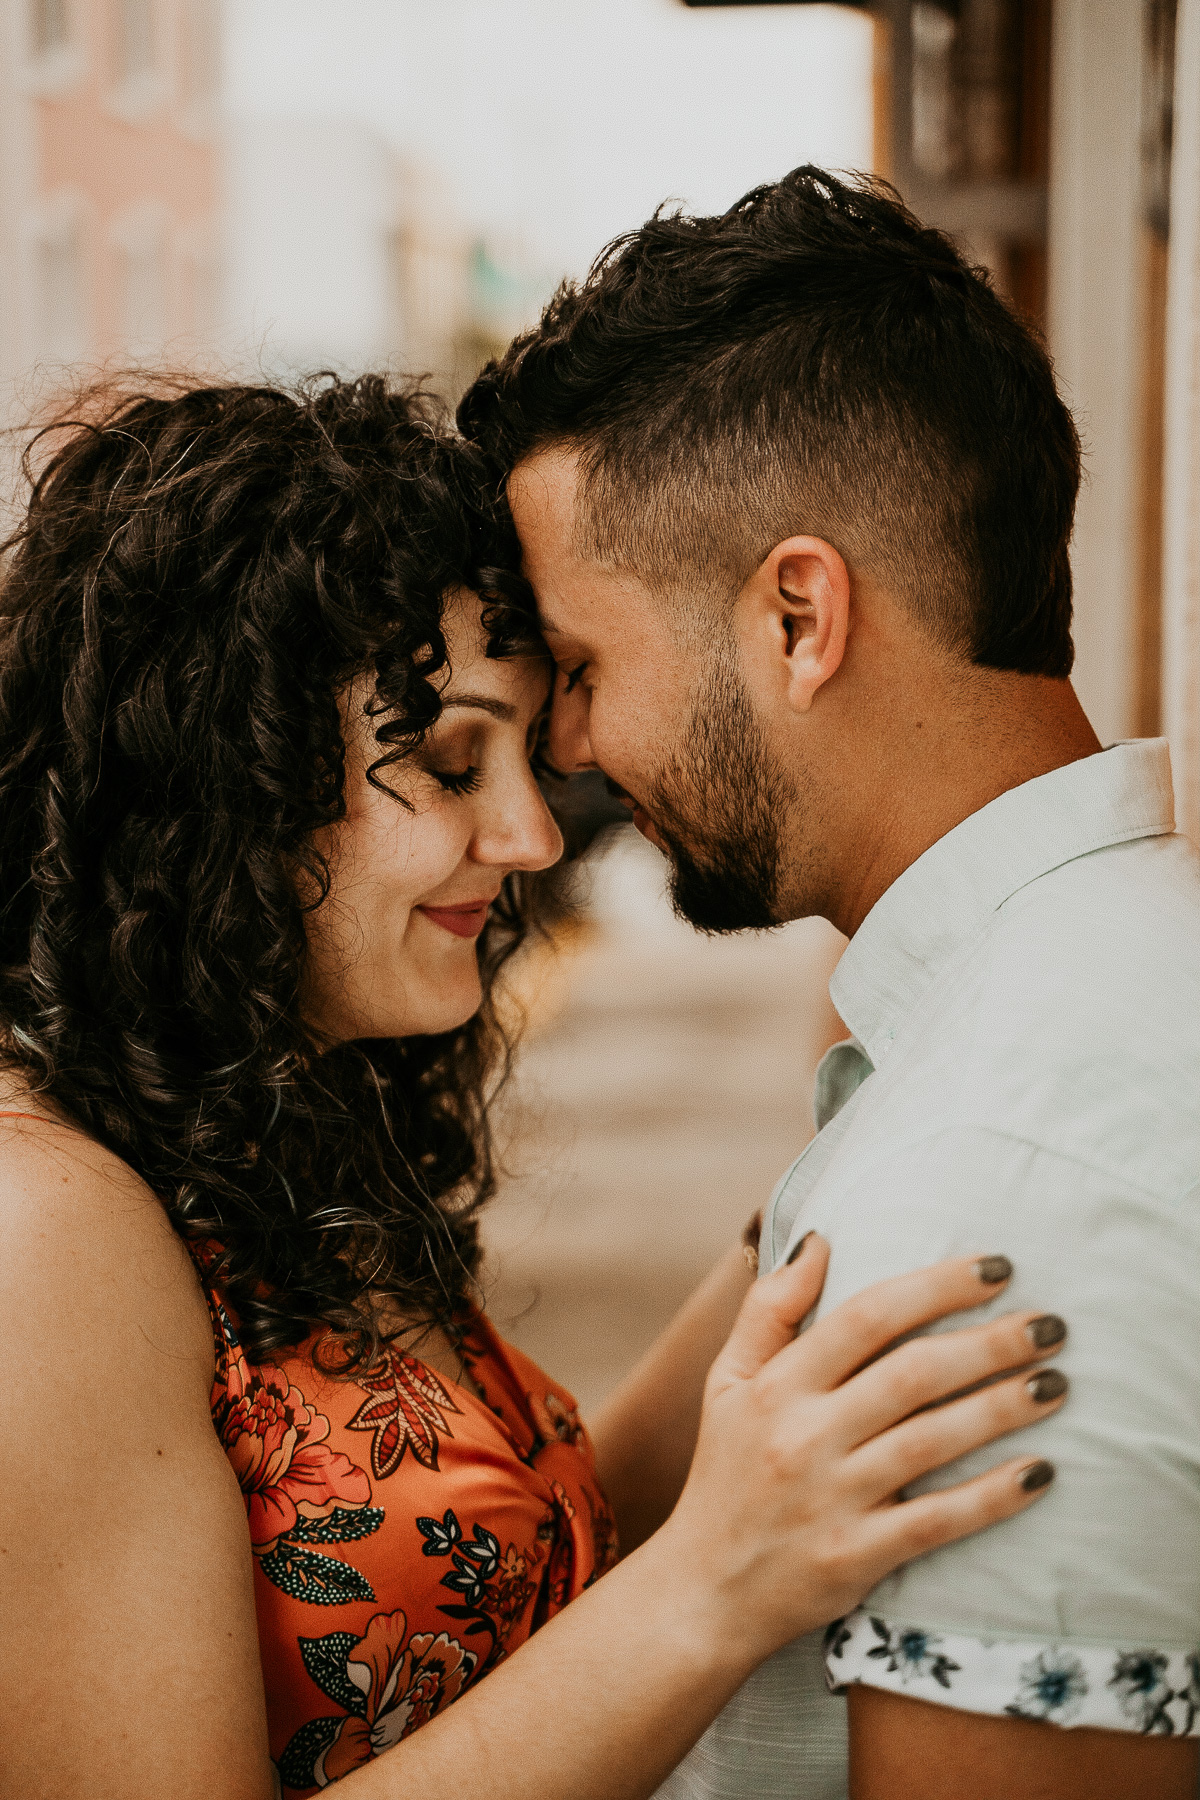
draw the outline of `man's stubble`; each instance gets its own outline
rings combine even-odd
[[[794,915],[783,905],[786,824],[797,801],[795,786],[772,755],[763,727],[755,715],[731,649],[718,652],[704,680],[678,746],[651,784],[650,812],[671,861],[670,896],[676,912],[703,933],[718,934],[769,928]]]

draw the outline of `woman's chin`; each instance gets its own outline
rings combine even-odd
[[[390,967],[374,981],[365,980],[360,969],[349,993],[344,988],[331,1003],[321,1005],[310,1002],[307,1014],[328,1047],[346,1041],[438,1035],[462,1028],[478,1011],[482,1003],[482,988],[474,956],[435,970]]]
[[[467,1024],[479,1010],[482,1002],[482,989],[476,973],[473,980],[423,987],[417,992],[410,991],[397,999],[396,1007],[388,1009],[389,1021],[386,1027],[378,1030],[372,1035],[397,1037],[438,1035],[458,1029]]]

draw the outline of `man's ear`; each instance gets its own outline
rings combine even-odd
[[[776,546],[742,588],[734,608],[744,652],[761,682],[795,712],[808,712],[817,691],[838,671],[844,657],[849,621],[851,578],[842,556],[828,542],[812,537],[792,537]]]

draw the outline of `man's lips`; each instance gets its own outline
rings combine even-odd
[[[451,906],[420,905],[417,909],[435,923],[458,937],[469,938],[478,937],[484,928],[491,904],[490,900]]]
[[[665,852],[665,845],[651,818],[630,793],[610,778],[606,778],[606,786],[611,794],[630,810],[632,822],[639,833],[656,847]]]
[[[661,850],[666,849],[653,822],[640,806],[633,805],[632,812],[632,821],[638,831],[652,844]]]

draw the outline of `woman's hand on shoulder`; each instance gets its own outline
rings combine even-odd
[[[213,1431],[209,1407],[214,1353],[208,1311],[190,1259],[150,1191],[120,1160],[79,1132],[51,1121],[0,1118],[0,1335],[5,1373],[0,1408],[8,1477],[0,1539],[0,1716],[0,1792],[41,1800],[86,1793],[90,1799],[263,1800],[272,1792],[245,1515],[236,1480]]]
[[[1063,1391],[1039,1402],[1028,1381],[1029,1367],[1061,1344],[1045,1320],[1035,1340],[1030,1312],[1009,1314],[953,1332],[897,1341],[946,1314],[978,1307],[1001,1291],[1008,1266],[1002,1258],[957,1259],[870,1286],[798,1336],[797,1328],[819,1299],[829,1256],[824,1240],[810,1235],[798,1260],[756,1283],[708,1377],[696,1454],[680,1502],[661,1532],[678,1567],[700,1557],[715,1600],[755,1661],[794,1637],[849,1612],[882,1577],[905,1561],[1010,1516],[1035,1502],[1054,1471],[1025,1454],[961,1485],[904,1501],[896,1496],[908,1483],[995,1438],[1048,1416],[1062,1404]]]

